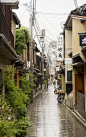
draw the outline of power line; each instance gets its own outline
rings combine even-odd
[[[46,13],[40,12],[36,12],[36,14],[43,14],[56,15],[68,15],[70,13]]]
[[[49,4],[45,6],[40,12],[44,10],[45,8],[49,6],[49,5],[53,0],[49,3],[47,3]]]
[[[55,40],[53,40],[46,36],[47,38],[53,41]]]
[[[61,32],[55,28],[52,24],[52,23],[49,22],[45,16],[43,15],[45,18],[49,23],[50,24],[51,24],[52,27],[59,32]]]
[[[21,17],[21,20],[23,16],[26,10],[27,9],[25,9]]]
[[[66,18],[64,17],[47,17],[48,18]],[[45,18],[45,17],[44,17],[40,16],[38,17]]]
[[[40,20],[43,25],[50,34],[52,35],[49,30],[45,27],[42,21]]]

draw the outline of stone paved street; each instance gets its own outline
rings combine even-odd
[[[29,115],[31,118],[32,123],[33,121],[33,125],[28,129],[28,133],[27,137],[86,137],[86,128],[75,118],[63,104],[58,104],[57,99],[56,100],[57,95],[53,93],[53,85],[51,85],[50,87],[49,85],[48,91],[45,91],[34,100],[34,103],[30,104],[28,110]]]

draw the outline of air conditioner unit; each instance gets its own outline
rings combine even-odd
[[[27,61],[27,68],[30,68],[30,61]]]

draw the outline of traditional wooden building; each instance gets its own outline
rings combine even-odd
[[[86,40],[85,42],[86,36],[86,4],[79,7],[79,8],[72,11],[70,13],[65,23],[64,33],[65,43],[65,58],[70,59],[72,59],[72,62],[70,63],[65,64],[65,87],[66,95],[65,99],[66,101],[66,105],[67,105],[75,110],[77,110],[81,115],[82,116],[86,119],[86,85]]]
[[[15,51],[15,40],[14,38],[16,34],[15,34],[14,30],[15,26],[13,29],[14,20],[14,16],[12,10],[13,9],[18,9],[18,2],[19,4],[18,0],[15,4],[15,2],[9,3],[11,2],[7,3],[7,2],[2,4],[1,2],[0,5],[1,3],[0,8],[0,84],[2,83],[3,77],[3,69],[4,67],[9,65],[13,65],[17,57],[17,55]]]

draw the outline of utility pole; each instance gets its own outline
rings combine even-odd
[[[42,41],[42,91],[44,91],[44,51],[43,47],[44,41]]]
[[[30,47],[30,60],[31,68],[32,74],[31,72],[32,76],[32,81],[33,79],[33,32],[32,19],[32,14],[30,20],[31,25],[30,23],[31,27],[30,25],[31,29],[31,34]],[[31,103],[33,103],[33,86],[30,88],[32,88],[31,91]]]
[[[42,34],[40,38],[40,39],[42,43],[42,91],[44,91],[44,42],[45,30],[42,30]]]
[[[33,29],[35,16],[35,11],[34,4],[34,0],[33,1],[33,10],[31,15],[30,16],[30,31],[31,35],[30,46],[30,61],[31,65],[32,77],[32,82],[33,80]],[[33,87],[32,85],[31,96],[31,103],[33,103]],[[35,0],[35,2],[36,2],[36,1]]]

